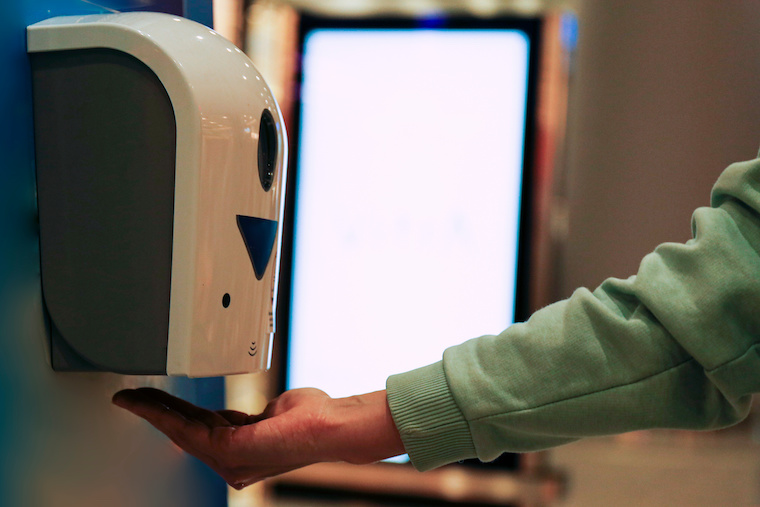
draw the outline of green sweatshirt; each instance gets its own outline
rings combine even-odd
[[[609,279],[593,292],[580,288],[570,298],[537,311],[526,323],[516,324],[497,336],[485,336],[445,350],[442,362],[388,378],[387,389],[391,410],[413,464],[421,471],[473,456],[488,462],[504,452],[535,451],[586,437],[653,428],[713,429],[736,423],[747,415],[752,394],[760,390],[760,159],[731,165],[720,177],[712,191],[711,208],[700,208],[693,214],[693,238],[684,244],[664,243],[643,259],[636,275],[625,280]]]

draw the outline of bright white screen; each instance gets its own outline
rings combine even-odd
[[[339,397],[382,389],[388,375],[439,361],[444,348],[481,335],[499,333],[513,321],[528,64],[528,40],[522,32],[511,30],[316,30],[305,41],[295,229],[295,245],[288,372],[288,388],[313,386]]]

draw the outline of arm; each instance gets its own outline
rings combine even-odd
[[[593,292],[578,289],[572,297],[535,313],[527,323],[514,325],[498,336],[486,336],[446,350],[442,362],[388,379],[388,398],[395,420],[414,465],[423,470],[463,458],[495,459],[501,452],[539,450],[585,437],[658,427],[703,429],[723,427],[741,420],[748,412],[751,395],[760,389],[760,160],[731,165],[713,188],[712,208],[696,210],[693,221],[694,238],[685,244],[663,244],[643,260],[637,275],[626,280],[609,279]]]
[[[423,470],[465,458],[495,459],[501,452],[539,450],[585,437],[649,428],[716,428],[740,421],[747,414],[752,393],[760,391],[760,164],[760,159],[729,166],[715,185],[711,209],[699,209],[693,217],[694,238],[685,244],[663,244],[643,260],[637,275],[626,280],[609,279],[593,292],[581,288],[570,298],[535,313],[527,323],[515,325],[499,335],[479,338],[446,350],[442,362],[389,378],[386,391],[335,400],[314,389],[291,391],[272,401],[261,416],[253,416],[231,411],[208,412],[154,389],[118,392],[113,402],[148,420],[183,449],[206,462],[235,487],[319,461],[371,462],[407,451],[416,467]]]
[[[317,389],[300,389],[287,392],[270,402],[261,415],[251,415],[229,410],[211,412],[155,389],[123,390],[114,396],[113,402],[148,421],[188,453],[204,461],[232,486],[239,489],[265,478],[318,462],[343,461],[358,464],[368,463],[405,453],[388,408],[385,391],[334,400]]]

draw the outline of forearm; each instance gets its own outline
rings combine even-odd
[[[502,334],[474,340],[446,351],[442,363],[388,380],[389,398],[402,436],[417,467],[425,469],[475,454],[483,460],[494,459],[500,452],[535,450],[590,436],[656,427],[713,428],[737,422],[747,413],[751,393],[760,390],[760,311],[760,160],[730,166],[719,180],[713,194],[713,208],[697,210],[694,220],[694,239],[684,244],[664,244],[643,260],[638,275],[627,280],[609,279],[595,291],[579,290],[570,299],[538,311],[527,324],[514,325]],[[455,453],[445,452],[452,437],[459,443]],[[435,392],[414,389],[414,385],[435,385]]]

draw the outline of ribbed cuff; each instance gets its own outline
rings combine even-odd
[[[409,372],[389,377],[386,384],[388,401],[394,421],[399,431],[406,450],[415,468],[421,471],[429,470],[445,464],[475,457],[476,452],[467,421],[452,397],[444,372],[442,363],[438,362]]]

